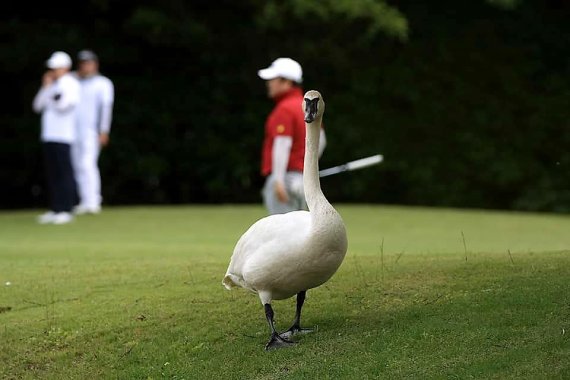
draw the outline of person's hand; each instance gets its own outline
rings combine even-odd
[[[101,147],[104,147],[108,145],[109,141],[109,135],[106,133],[100,133],[99,136],[99,143]]]
[[[284,183],[280,182],[281,181],[276,181],[275,184],[275,192],[277,197],[279,201],[283,203],[287,203],[289,201],[289,197],[287,191],[286,191]]]
[[[42,81],[42,86],[47,86],[53,83],[54,79],[53,71],[49,70],[43,74]]]

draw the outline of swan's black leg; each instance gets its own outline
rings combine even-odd
[[[269,350],[279,348],[288,347],[294,345],[295,343],[290,341],[287,339],[279,335],[275,328],[274,321],[274,313],[271,305],[268,303],[264,305],[265,309],[265,314],[271,330],[271,335],[270,339],[266,345],[264,350]]]
[[[297,301],[296,308],[295,319],[292,326],[286,331],[280,334],[282,338],[287,338],[295,334],[300,333],[306,333],[313,332],[315,329],[301,328],[300,324],[301,314],[302,309],[305,299],[306,295],[306,291],[302,291],[297,294]]]

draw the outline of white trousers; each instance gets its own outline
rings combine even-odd
[[[305,199],[303,185],[303,174],[300,172],[294,172],[290,171],[285,174],[285,187],[289,197],[289,201],[283,204],[277,197],[275,193],[275,178],[271,173],[266,179],[262,194],[264,204],[269,214],[278,214],[301,210],[308,210]]]
[[[101,192],[101,180],[98,165],[98,160],[100,151],[100,147],[97,130],[84,130],[78,138],[76,142],[72,147],[72,159],[75,177],[77,183],[78,193],[80,200],[79,205],[90,208],[97,208],[101,206],[102,199]]]

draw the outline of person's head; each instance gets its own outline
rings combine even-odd
[[[81,50],[77,56],[78,64],[77,71],[78,75],[82,77],[86,77],[94,75],[98,73],[99,69],[99,62],[98,57],[93,51],[89,50]]]
[[[46,62],[47,68],[51,70],[56,79],[64,75],[70,70],[72,65],[72,61],[69,55],[62,51],[55,51],[49,58]]]
[[[288,91],[295,86],[299,86],[302,82],[302,69],[300,64],[291,58],[279,58],[274,60],[270,66],[264,69],[258,70],[258,76],[266,81],[268,97],[275,98]]]

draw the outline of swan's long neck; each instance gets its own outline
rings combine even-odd
[[[311,123],[306,123],[306,139],[304,165],[303,179],[304,183],[304,190],[307,203],[309,210],[313,211],[317,211],[326,205],[330,205],[324,196],[320,186],[318,160],[318,150],[320,134],[320,126],[322,121],[322,117],[316,119]]]
[[[311,228],[306,243],[305,260],[313,260],[329,268],[331,276],[336,270],[346,254],[347,246],[346,230],[342,218],[325,197],[321,189],[319,176],[318,155],[319,140],[324,106],[321,101],[322,108],[319,115],[310,123],[306,123],[306,137],[303,179],[305,196],[309,210],[311,222]],[[320,102],[320,94],[315,91],[305,98],[305,112],[308,120],[316,109],[315,101]]]

